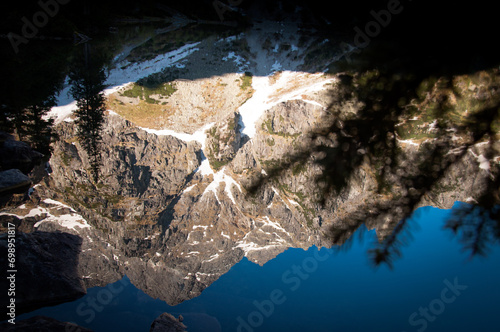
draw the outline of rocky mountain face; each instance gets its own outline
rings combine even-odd
[[[217,123],[207,131],[206,146],[207,157],[212,168],[217,171],[223,166],[229,163],[235,156],[242,144],[241,123],[241,115],[238,113],[234,113],[220,123]]]
[[[57,128],[61,139],[55,144],[50,164],[52,172],[34,190],[29,203],[1,215],[11,220],[29,233],[22,235],[24,245],[33,244],[34,254],[24,257],[22,263],[35,271],[52,258],[59,267],[61,262],[52,254],[38,251],[40,238],[55,234],[46,244],[53,249],[62,246],[68,247],[72,258],[58,257],[75,264],[61,268],[60,274],[76,297],[89,287],[102,286],[118,280],[126,274],[134,285],[153,297],[174,305],[199,295],[206,288],[245,256],[256,263],[263,264],[290,247],[332,246],[331,229],[350,229],[345,217],[353,213],[370,213],[370,206],[390,201],[399,192],[396,182],[391,193],[378,191],[378,173],[366,160],[351,174],[342,190],[325,194],[317,180],[326,170],[315,161],[322,153],[309,151],[318,141],[310,134],[320,132],[335,118],[331,104],[344,115],[355,114],[363,104],[357,99],[343,99],[341,82],[333,76],[332,83],[319,90],[305,92],[298,98],[286,98],[267,109],[255,124],[255,135],[250,138],[242,134],[241,115],[235,111],[205,131],[205,142],[149,133],[112,112],[106,116],[102,138],[102,163],[99,183],[93,183],[87,156],[76,138],[76,125],[72,122],[61,122]],[[449,170],[435,189],[423,198],[421,204],[449,208],[457,201],[473,200],[480,193],[489,174],[488,169],[478,156],[484,154],[485,144],[475,146]],[[386,238],[397,222],[397,217],[381,214],[376,219],[367,218],[366,227],[376,230],[380,239]],[[409,161],[422,148],[422,144],[408,139],[397,144]],[[335,138],[325,136],[319,140],[325,146],[335,146]],[[38,299],[59,299],[58,294],[37,294]],[[26,302],[37,305],[32,295],[26,295]],[[294,157],[309,153],[309,157],[297,161]],[[355,232],[354,227],[343,239]],[[74,220],[72,224],[63,221]]]

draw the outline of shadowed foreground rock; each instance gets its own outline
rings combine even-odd
[[[0,131],[0,206],[4,206],[15,194],[23,194],[28,190],[34,181],[28,175],[36,165],[40,164],[44,155],[32,149],[30,145],[24,142],[15,140],[12,135]]]
[[[68,322],[62,322],[49,317],[41,316],[36,316],[34,317],[20,321],[16,321],[16,325],[5,322],[7,323],[0,324],[0,329],[5,332],[24,331],[51,332],[67,332],[71,331],[80,332],[90,332],[94,331]]]
[[[181,322],[182,320],[181,316],[177,319],[169,313],[163,313],[154,320],[150,328],[150,332],[178,332],[187,331],[185,325]]]
[[[34,166],[40,162],[43,156],[43,154],[32,149],[32,147],[27,143],[15,140],[12,136],[4,132],[0,132],[0,170],[14,169],[18,169],[25,173],[30,172]]]
[[[21,193],[26,191],[31,185],[31,181],[29,177],[21,172],[20,170],[16,169],[11,169],[0,172],[0,195],[5,195],[13,193]]]
[[[18,314],[49,305],[54,305],[68,301],[75,300],[86,293],[83,283],[77,272],[78,258],[82,241],[80,237],[67,233],[55,232],[35,232],[30,234],[18,232],[16,236],[16,267],[17,271],[16,278],[16,310]],[[1,234],[0,239],[0,246],[3,252],[7,252],[7,234]],[[7,278],[2,278],[0,285],[1,289],[8,289]],[[7,255],[1,255],[0,262],[1,266],[7,266]]]

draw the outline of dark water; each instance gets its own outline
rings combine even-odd
[[[153,299],[132,285],[127,277],[111,285],[89,289],[86,296],[74,302],[41,309],[18,317],[22,319],[41,314],[65,321],[72,321],[96,331],[148,331],[152,321],[163,312],[182,314],[189,331],[405,331],[500,331],[498,315],[500,307],[500,247],[492,248],[488,256],[470,259],[469,255],[449,232],[442,229],[444,221],[452,211],[426,207],[417,210],[413,216],[414,225],[418,225],[412,232],[413,239],[403,249],[403,256],[395,262],[392,270],[385,266],[374,268],[369,262],[367,251],[376,239],[375,232],[361,229],[356,232],[354,241],[349,249],[338,252],[314,247],[307,250],[289,249],[261,267],[249,261],[245,258],[215,282],[198,297],[175,306],[169,306],[165,302]]]

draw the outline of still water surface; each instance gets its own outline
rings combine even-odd
[[[404,331],[499,331],[498,316],[500,305],[500,247],[492,248],[488,256],[471,258],[449,231],[443,230],[443,225],[451,211],[424,206],[413,214],[412,238],[404,248],[402,257],[396,260],[392,269],[384,265],[376,268],[370,264],[367,252],[376,240],[375,231],[368,231],[363,227],[356,232],[350,246],[339,251],[313,247],[306,250],[291,248],[262,266],[252,263],[245,258],[209,287],[198,297],[174,306],[150,297],[130,283],[127,277],[111,285],[89,289],[87,295],[73,302],[40,309],[18,317],[22,319],[38,315],[45,315],[64,321],[71,321],[97,331],[148,331],[152,321],[164,311],[176,316],[181,314],[190,332],[203,331]]]

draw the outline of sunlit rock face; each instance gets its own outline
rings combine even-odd
[[[238,113],[234,113],[221,122],[213,126],[207,130],[207,137],[205,142],[207,157],[213,169],[218,170],[231,161],[235,156],[242,143],[241,124],[240,126],[241,117]]]

